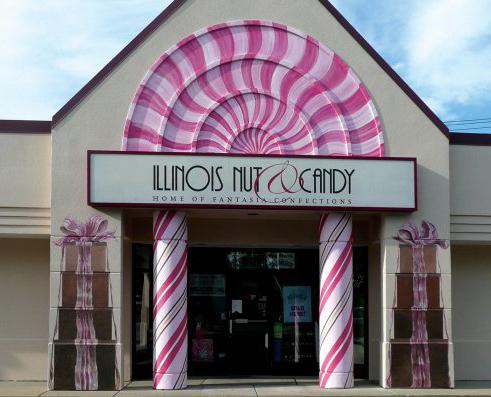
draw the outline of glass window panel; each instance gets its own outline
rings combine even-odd
[[[189,278],[189,284],[190,296],[225,296],[225,276],[222,274],[191,274]]]
[[[263,267],[263,254],[259,252],[255,252],[251,250],[246,251],[245,250],[241,251],[232,251],[227,254],[228,267],[236,270],[259,269]]]
[[[295,269],[295,253],[291,252],[266,252],[264,255],[264,259],[265,267],[270,270],[278,270],[291,269]]]

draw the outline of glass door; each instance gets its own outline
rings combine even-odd
[[[269,319],[270,315],[269,298],[270,281],[268,277],[261,277],[261,272],[253,271],[229,273],[228,307],[229,323],[228,336],[229,340],[228,353],[228,368],[232,374],[262,374],[267,372],[269,367]]]
[[[188,274],[188,321],[189,325],[188,346],[188,367],[190,375],[222,375],[227,373],[226,363],[227,355],[227,318],[226,293],[227,283],[223,255],[220,249],[206,248],[190,248],[188,252],[189,269]]]
[[[132,277],[132,298],[133,305],[132,309],[133,339],[132,350],[133,348],[132,365],[132,377],[134,380],[143,379],[148,379],[152,377],[153,329],[152,306],[153,308],[153,252],[152,245],[148,244],[133,244],[132,251],[132,264],[133,268]]]
[[[354,356],[354,374],[355,378],[360,378],[364,379],[368,378],[368,343],[369,339],[368,334],[368,247],[354,247],[353,254],[353,298]]]
[[[273,374],[296,374],[315,375],[318,371],[317,337],[318,315],[316,308],[318,304],[318,250],[258,249],[227,250],[227,266],[229,321],[229,367],[238,373]]]

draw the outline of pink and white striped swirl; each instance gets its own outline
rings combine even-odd
[[[346,388],[353,387],[354,380],[353,375],[353,338],[352,287],[352,252],[353,248],[352,239],[352,224],[351,215],[347,213],[331,213],[321,218],[320,227],[320,284],[319,323],[320,351],[319,355],[320,371],[320,386],[326,388]]]
[[[153,385],[155,389],[179,389],[187,387],[187,334],[188,330],[187,321],[187,227],[185,214],[181,212],[167,211],[159,211],[154,214],[153,234],[154,238],[154,284],[153,317],[154,346],[153,353]]]
[[[128,150],[266,153],[301,154],[342,154],[348,150],[352,155],[381,156],[383,152],[382,131],[378,115],[365,87],[344,61],[319,41],[297,30],[282,24],[255,20],[247,20],[218,24],[196,32],[166,51],[148,72],[137,91],[130,109],[124,132],[123,147]]]

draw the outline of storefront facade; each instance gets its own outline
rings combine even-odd
[[[156,390],[186,388],[188,376],[207,374],[319,375],[320,388],[350,388],[355,377],[376,381],[383,387],[452,388],[456,379],[491,379],[490,313],[479,314],[489,293],[484,280],[489,279],[491,195],[485,172],[491,164],[491,156],[486,137],[449,135],[444,125],[329,3],[321,1],[175,1],[53,117],[52,122],[2,122],[4,199],[0,243],[4,248],[0,266],[6,296],[23,303],[16,308],[2,300],[9,323],[0,333],[0,379],[46,379],[51,390],[114,390],[131,380],[153,378]]]

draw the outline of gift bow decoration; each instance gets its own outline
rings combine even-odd
[[[114,238],[114,231],[107,231],[108,221],[100,216],[96,215],[91,216],[87,222],[81,222],[69,216],[66,217],[60,229],[64,235],[64,236],[55,242],[56,245],[63,247],[70,243],[99,242]]]
[[[448,248],[448,242],[444,240],[438,239],[438,234],[435,225],[428,221],[423,220],[421,224],[421,230],[412,222],[408,222],[401,227],[398,232],[398,236],[394,237],[394,239],[404,244],[412,246],[433,245],[437,245],[444,249]]]

